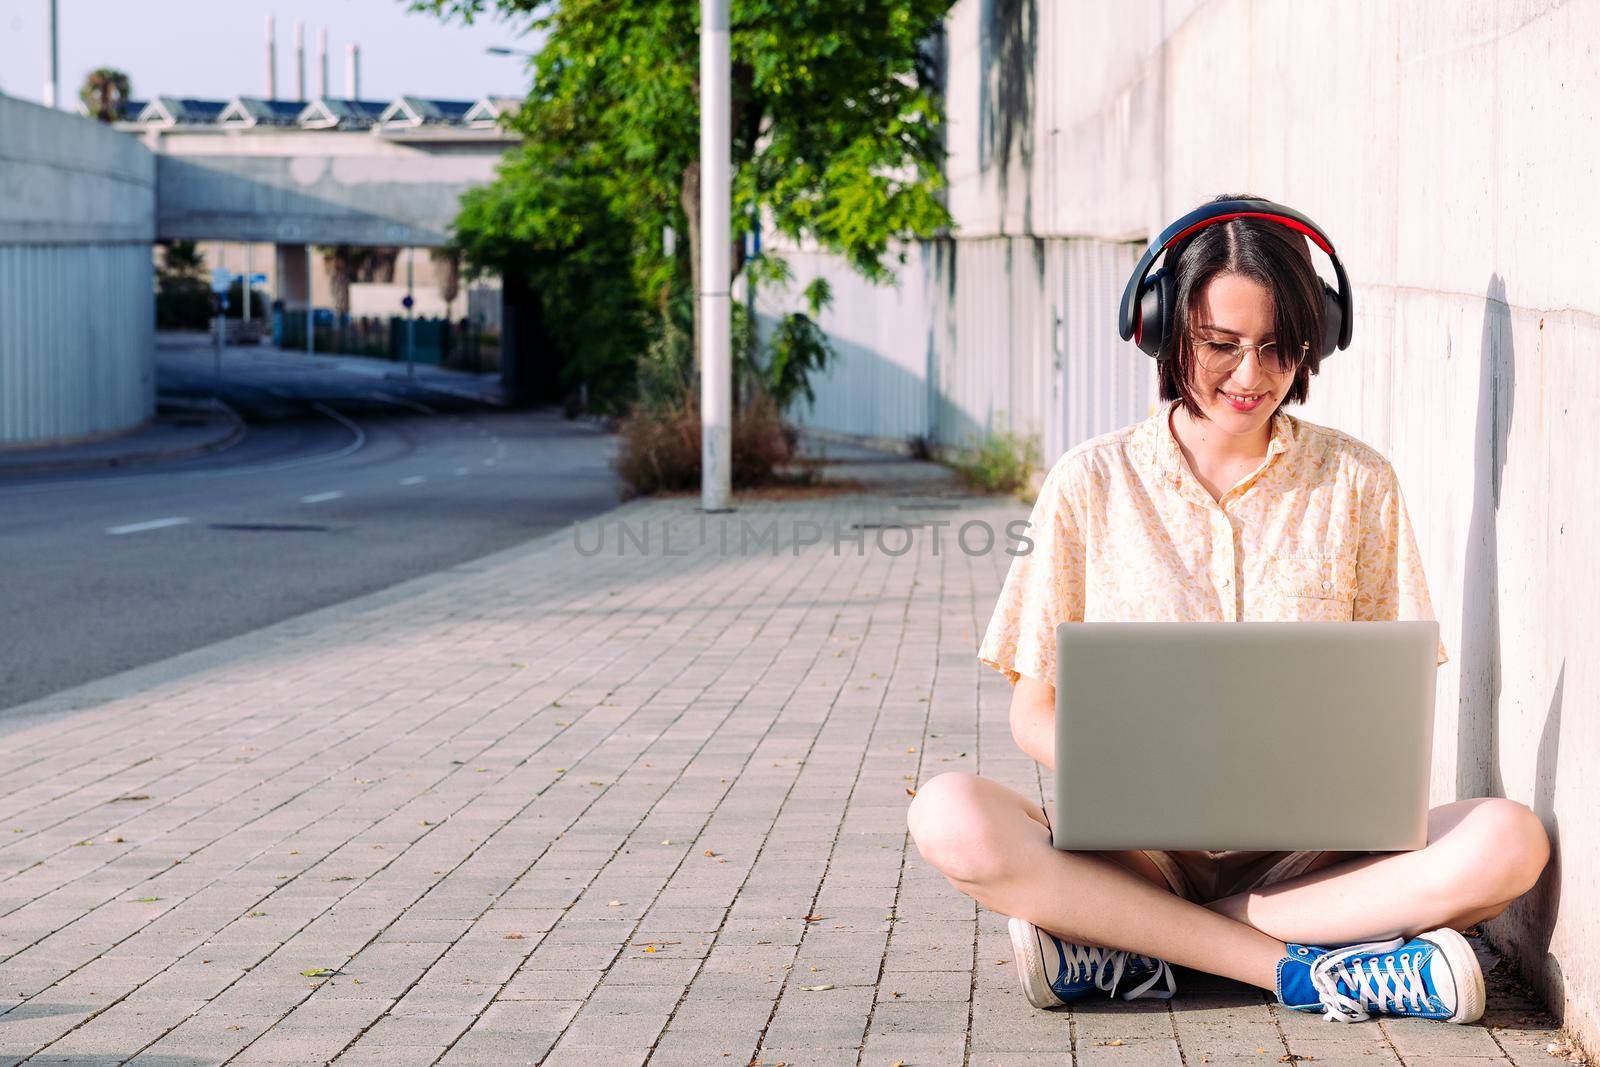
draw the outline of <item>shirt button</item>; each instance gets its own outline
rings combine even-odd
[[[1227,587],[1230,583],[1230,579],[1226,577],[1220,578],[1220,586]]]
[[[1326,590],[1331,589],[1332,581],[1324,581],[1321,586]]]

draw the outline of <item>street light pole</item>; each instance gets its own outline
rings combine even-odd
[[[49,0],[47,16],[47,45],[48,49],[47,66],[47,77],[44,87],[44,106],[54,109],[58,106],[59,85],[58,37],[57,0]]]
[[[709,512],[731,511],[731,295],[730,290],[731,188],[730,165],[731,150],[729,0],[701,0],[700,69],[700,123],[701,260],[699,301],[701,325],[702,510]]]
[[[414,247],[408,247],[406,266],[406,295],[404,302],[407,315],[406,336],[407,382],[415,380],[415,364],[414,347],[415,328],[413,280]]]
[[[307,306],[306,311],[306,351],[308,356],[314,354],[314,332],[313,267],[313,259],[314,253],[312,244],[307,240],[306,246],[306,261],[305,265]]]

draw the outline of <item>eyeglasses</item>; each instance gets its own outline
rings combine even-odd
[[[1210,373],[1226,373],[1232,371],[1243,358],[1243,351],[1248,348],[1256,349],[1258,361],[1265,370],[1273,374],[1288,374],[1296,371],[1308,352],[1310,342],[1302,342],[1297,351],[1285,351],[1274,341],[1256,345],[1243,345],[1233,342],[1203,339],[1190,335],[1190,341],[1199,363]]]

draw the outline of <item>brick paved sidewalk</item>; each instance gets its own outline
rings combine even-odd
[[[1002,916],[976,910],[907,848],[907,789],[945,769],[977,771],[1038,795],[1038,769],[1012,745],[1006,718],[1010,687],[973,657],[1010,557],[963,554],[950,540],[957,522],[982,519],[998,530],[1027,511],[1012,500],[945,498],[930,508],[885,493],[775,502],[742,501],[736,516],[701,517],[690,499],[638,501],[569,532],[38,703],[32,722],[0,743],[0,1062],[248,1064],[736,1064],[1280,1063],[1535,1064],[1559,1034],[1513,990],[1495,988],[1485,1026],[1387,1022],[1345,1026],[1273,1010],[1263,992],[1186,971],[1174,1002],[1091,1002],[1068,1012],[1034,1012],[1019,995]],[[949,521],[937,556],[926,528],[903,555],[832,545],[831,530],[907,519]],[[776,521],[780,547],[735,553],[740,521],[759,529]],[[616,551],[619,522],[650,534],[650,551]],[[823,541],[793,554],[793,521],[818,522]],[[605,552],[583,555],[601,524],[611,533]]]

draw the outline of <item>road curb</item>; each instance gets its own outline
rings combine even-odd
[[[199,443],[164,449],[147,449],[100,457],[70,457],[32,462],[7,462],[0,454],[0,475],[54,473],[71,470],[120,468],[203,455],[222,451],[238,443],[247,435],[245,420],[230,406],[215,397],[205,402],[170,396],[157,398],[158,411],[162,408],[198,411],[222,415],[227,421],[226,432]]]

